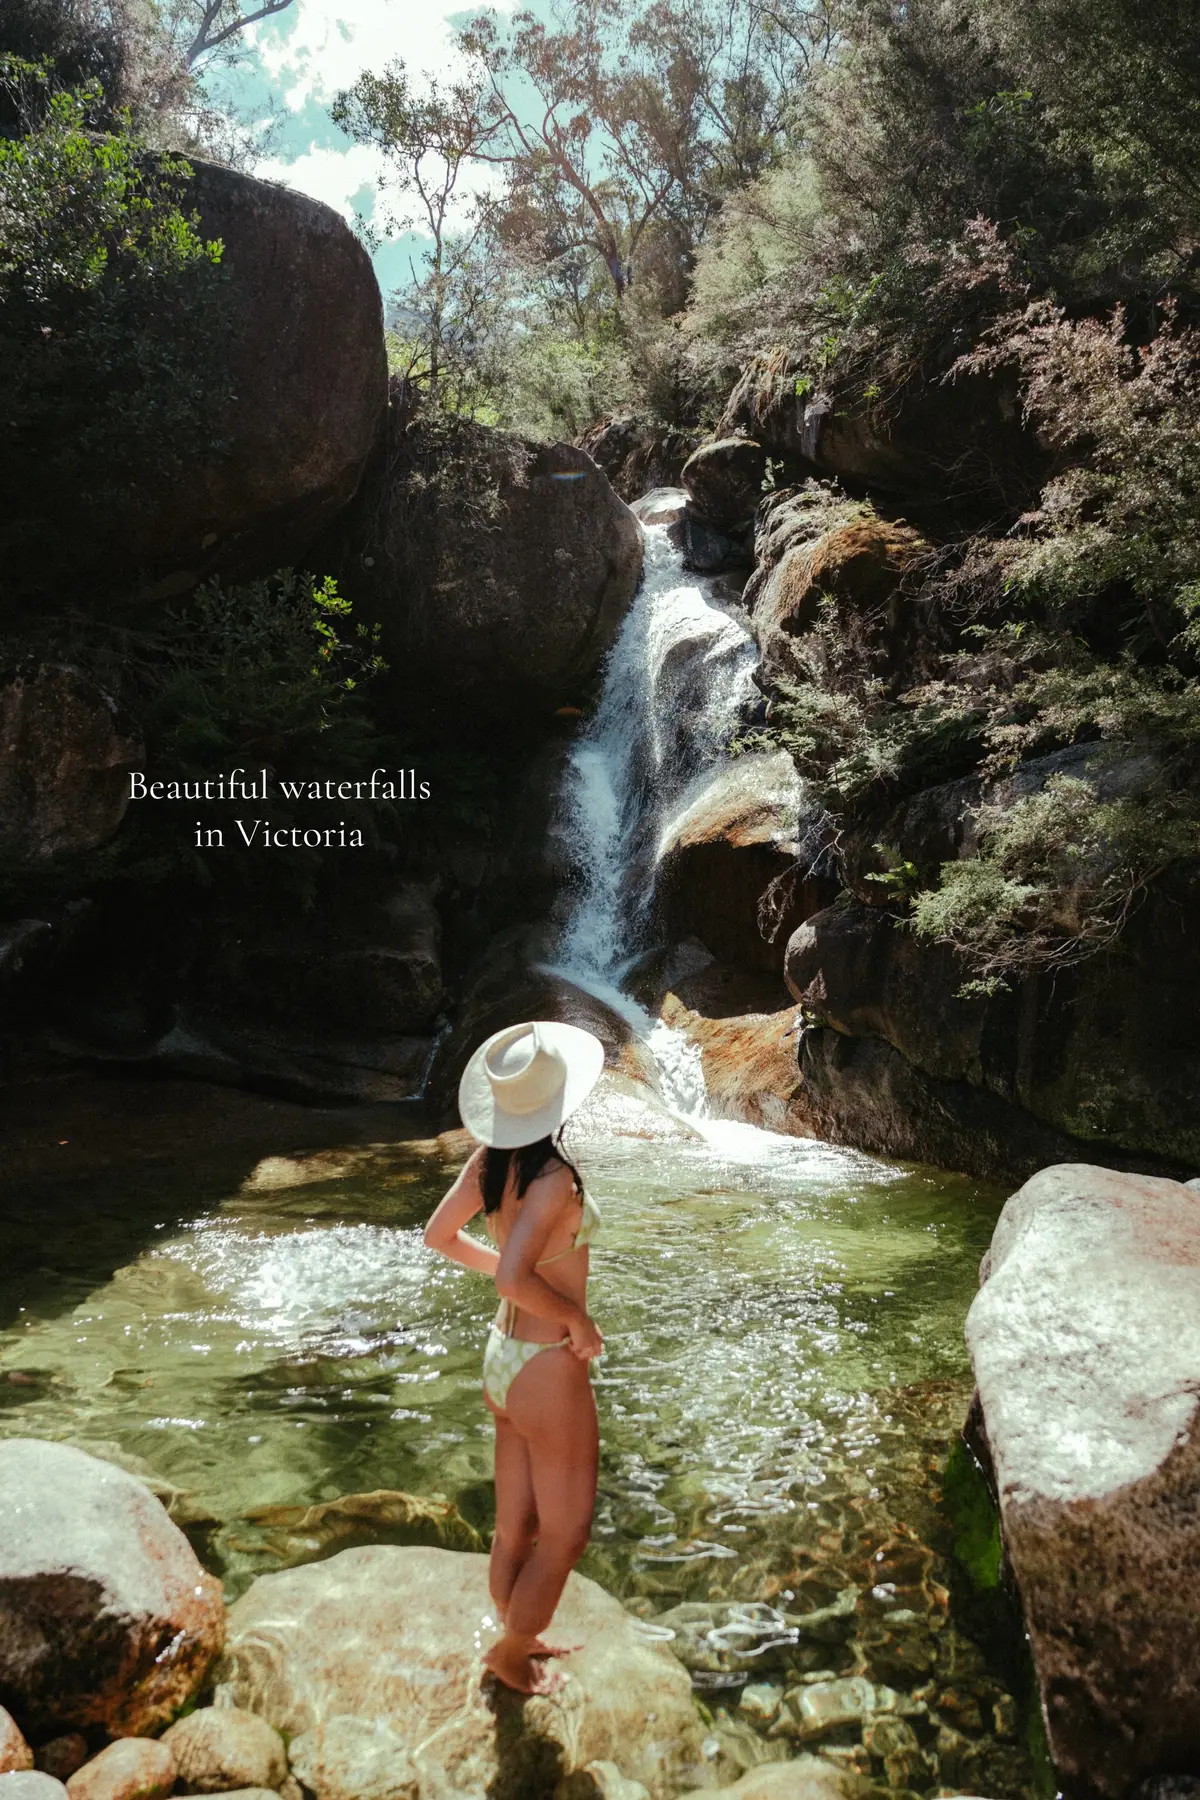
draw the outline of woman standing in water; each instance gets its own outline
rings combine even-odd
[[[433,1215],[424,1235],[427,1246],[494,1279],[501,1306],[490,1329],[483,1364],[484,1398],[495,1419],[496,1524],[489,1569],[490,1592],[505,1632],[483,1659],[499,1680],[523,1693],[550,1693],[563,1679],[547,1672],[541,1659],[565,1653],[542,1641],[573,1566],[588,1543],[596,1490],[599,1432],[587,1365],[604,1347],[587,1309],[588,1246],[598,1223],[598,1212],[561,1147],[561,1125],[593,1089],[603,1068],[604,1048],[591,1033],[569,1025],[540,1021],[515,1025],[492,1036],[471,1058],[459,1087],[460,1115],[479,1145]],[[494,1249],[473,1240],[462,1228],[481,1210]]]

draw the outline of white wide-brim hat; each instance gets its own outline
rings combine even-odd
[[[459,1085],[459,1109],[464,1125],[479,1142],[496,1148],[517,1148],[554,1133],[595,1087],[604,1067],[604,1046],[591,1032],[568,1024],[534,1020],[510,1026],[488,1038],[470,1058]]]

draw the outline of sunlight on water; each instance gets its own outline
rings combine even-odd
[[[595,1374],[604,1450],[594,1538],[583,1567],[676,1644],[700,1686],[736,1700],[742,1684],[816,1666],[842,1672],[866,1653],[875,1679],[917,1691],[943,1664],[1003,1699],[1003,1686],[946,1616],[947,1539],[935,1478],[971,1394],[961,1326],[1001,1197],[959,1176],[892,1168],[862,1154],[705,1120],[707,1142],[672,1144],[610,1140],[578,1152],[605,1221],[593,1258],[594,1308],[607,1348]],[[56,1273],[53,1248],[6,1272],[15,1301],[0,1317],[0,1418],[5,1432],[65,1438],[123,1455],[188,1492],[195,1512],[210,1514],[201,1548],[233,1590],[280,1561],[249,1512],[380,1488],[445,1494],[486,1527],[492,1431],[479,1394],[479,1356],[495,1297],[486,1281],[425,1251],[420,1230],[451,1171],[401,1145],[383,1149],[343,1179],[239,1190],[200,1202],[193,1172],[176,1172],[155,1191],[126,1196],[116,1175],[58,1196],[65,1254]],[[70,1212],[117,1218],[142,1241],[113,1264],[96,1236],[88,1267],[71,1246]],[[1023,1752],[979,1739],[996,1800],[1027,1793]],[[794,1617],[841,1604],[851,1610],[818,1650],[797,1645]]]

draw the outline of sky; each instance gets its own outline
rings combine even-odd
[[[364,68],[379,70],[394,57],[402,57],[411,72],[449,74],[454,70],[453,28],[480,11],[512,12],[514,0],[489,0],[477,6],[448,5],[442,0],[295,0],[291,7],[246,33],[247,49],[233,69],[213,71],[206,80],[213,97],[248,121],[276,120],[268,155],[255,166],[256,175],[292,186],[334,207],[351,224],[357,213],[379,224],[377,181],[385,165],[373,147],[356,145],[332,123],[327,109],[338,91],[350,85]],[[419,251],[422,239],[412,233],[386,240],[374,253],[375,269],[386,298],[408,275],[410,258]]]

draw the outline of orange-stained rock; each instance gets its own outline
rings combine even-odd
[[[287,1775],[287,1755],[281,1736],[267,1720],[237,1707],[201,1707],[168,1729],[161,1741],[175,1759],[179,1780],[185,1792],[206,1794],[244,1789],[277,1790]]]
[[[877,615],[883,636],[898,634],[902,621],[899,588],[905,574],[929,548],[912,528],[871,516],[837,525],[813,542],[797,542],[785,552],[754,600],[753,623],[762,654],[759,679],[767,689],[781,680],[794,680],[801,671],[794,654],[794,640],[811,631],[818,620],[821,602],[828,595],[847,613],[858,616]]]
[[[67,1782],[66,1791],[71,1800],[161,1800],[172,1791],[176,1778],[176,1764],[170,1749],[162,1741],[141,1737],[125,1737],[117,1740],[80,1768]]]
[[[696,937],[719,959],[746,967],[780,971],[790,931],[831,897],[797,865],[797,841],[802,834],[806,795],[789,753],[782,750],[741,755],[694,783],[664,830],[657,849],[656,914],[667,938]]]
[[[4,1708],[0,1706],[0,1774],[29,1770],[35,1766],[33,1752],[12,1717]]]
[[[101,1726],[116,1738],[152,1732],[170,1720],[198,1688],[223,1643],[225,1618],[221,1583],[200,1565],[189,1543],[145,1484],[123,1470],[67,1445],[30,1439],[0,1441],[0,1625],[0,1685],[31,1732],[55,1725]]]

